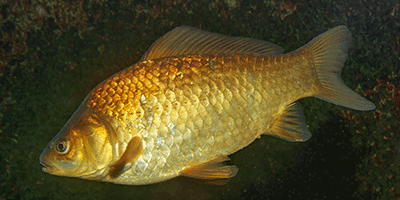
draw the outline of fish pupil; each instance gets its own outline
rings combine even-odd
[[[59,142],[56,146],[57,151],[61,153],[65,153],[65,152],[67,148],[66,144],[64,143],[66,142]]]
[[[59,150],[62,151],[64,150],[64,145],[61,143],[59,143],[58,146]]]

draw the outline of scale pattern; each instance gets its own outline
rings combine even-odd
[[[304,86],[300,81],[310,82],[313,73],[296,74],[296,70],[305,69],[298,62],[308,64],[306,58],[293,59],[293,55],[279,56],[271,56],[266,58],[235,55],[227,57],[216,55],[208,57],[192,56],[166,58],[144,61],[116,74],[102,83],[89,94],[87,105],[93,112],[110,123],[116,131],[118,139],[116,144],[118,148],[117,158],[123,154],[130,139],[137,135],[143,139],[144,145],[143,153],[131,169],[117,178],[113,182],[129,184],[144,184],[162,181],[177,176],[181,170],[210,160],[220,155],[228,155],[244,148],[272,126],[273,120],[279,110],[310,92],[310,88]]]

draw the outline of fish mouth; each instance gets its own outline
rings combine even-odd
[[[41,156],[40,159],[40,164],[43,166],[42,169],[43,172],[49,173],[54,170],[54,167],[50,164],[45,161],[44,156]]]
[[[46,158],[47,153],[50,148],[49,147],[45,147],[47,148],[41,153],[40,158],[39,160],[41,165],[43,166],[42,169],[43,172],[50,173],[54,171],[55,169],[55,167],[48,162]]]
[[[42,170],[42,171],[47,173],[51,173],[51,171],[54,171],[54,167],[47,165],[45,165],[41,163],[43,165]]]

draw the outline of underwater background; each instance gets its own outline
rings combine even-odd
[[[1,0],[0,5],[0,138],[0,199],[214,199],[253,199],[257,198],[274,199],[282,198],[311,199],[339,198],[354,199],[400,199],[400,122],[399,118],[400,102],[400,4],[397,0],[385,1],[377,0],[341,1],[325,0],[317,1],[273,0],[255,1],[233,0],[150,0],[146,1],[122,0],[117,1],[105,0],[54,1],[36,0]],[[283,47],[287,52],[297,49],[319,34],[338,25],[346,25],[352,33],[352,41],[349,51],[349,56],[342,73],[343,80],[348,86],[377,105],[375,111],[359,112],[338,106],[313,98],[302,99],[306,120],[313,137],[305,143],[292,143],[269,136],[263,136],[248,147],[232,155],[229,163],[239,166],[239,173],[228,184],[221,186],[203,184],[187,178],[180,177],[161,183],[143,186],[128,186],[49,175],[43,172],[39,163],[40,153],[63,126],[92,88],[113,74],[137,62],[155,40],[178,25],[187,25],[226,35],[248,37],[269,41]]]

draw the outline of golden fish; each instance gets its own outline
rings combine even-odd
[[[202,179],[226,179],[235,176],[238,171],[236,166],[223,165],[222,162],[228,160],[227,156],[247,146],[262,134],[268,134],[290,141],[307,141],[311,136],[304,119],[303,111],[297,100],[306,97],[315,97],[335,104],[362,111],[375,109],[375,105],[348,88],[341,78],[340,74],[346,60],[351,37],[350,31],[344,26],[338,26],[318,36],[304,46],[290,53],[282,54],[284,50],[280,47],[271,43],[243,37],[230,37],[204,31],[190,27],[182,26],[174,29],[156,41],[138,63],[114,75],[100,84],[90,92],[78,109],[61,130],[50,142],[39,158],[45,172],[56,175],[111,182],[119,184],[139,185],[161,182],[181,175]]]

